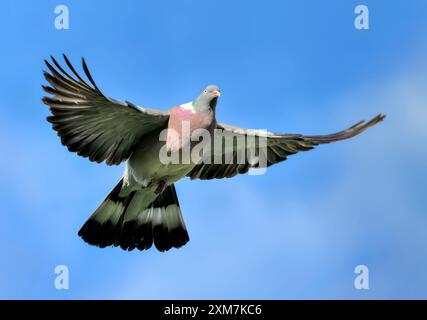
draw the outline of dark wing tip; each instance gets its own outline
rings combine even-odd
[[[62,53],[63,58],[67,65],[71,64],[69,59],[68,58],[65,53]]]
[[[386,116],[387,115],[381,114],[379,114],[367,122],[366,121],[362,121],[348,129],[349,131],[350,129],[357,130],[364,130],[368,128],[377,124],[378,123],[383,121]]]
[[[43,75],[48,82],[49,80],[52,76],[45,70],[43,70]]]
[[[42,60],[44,61],[45,65],[49,68],[50,65],[47,59]]]
[[[42,88],[46,93],[53,94],[52,91],[54,89],[50,87],[45,85],[41,85]]]
[[[309,136],[305,136],[303,140],[309,140],[313,143],[317,144],[321,144],[334,142],[347,139],[354,137],[358,135],[367,129],[371,127],[384,120],[385,115],[379,114],[367,122],[365,121],[361,121],[357,123],[345,130],[332,134],[327,135]]]
[[[81,83],[79,84],[85,87],[90,90],[93,90],[90,86],[79,74],[75,69],[68,58],[65,54],[62,54],[63,57],[66,64],[71,71],[77,78]]]
[[[384,114],[379,114],[373,119],[371,120],[375,120],[375,123],[378,123],[382,121],[386,118],[386,115]]]
[[[99,93],[101,93],[100,89],[98,87],[93,79],[93,78],[87,66],[85,59],[82,56],[82,66],[85,73],[85,74],[90,82]]]
[[[42,102],[46,105],[50,106],[51,99],[50,98],[45,96],[45,97],[42,98]]]

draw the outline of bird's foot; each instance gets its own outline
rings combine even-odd
[[[157,187],[155,191],[155,195],[156,193],[157,195],[161,193],[166,189],[167,185],[165,180],[160,180]]]

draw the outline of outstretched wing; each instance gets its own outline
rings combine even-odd
[[[64,54],[64,59],[68,67],[74,75],[73,77],[59,65],[55,59],[51,57],[53,65],[47,61],[45,61],[50,73],[44,71],[44,76],[51,86],[42,86],[45,92],[53,96],[43,98],[43,102],[49,106],[52,114],[47,119],[61,138],[61,142],[71,151],[98,163],[105,161],[109,165],[118,164],[130,157],[134,147],[141,137],[158,128],[166,127],[169,116],[169,112],[143,108],[126,101],[119,101],[105,96],[96,85],[83,58],[82,63],[84,72],[90,83],[89,84],[78,74]]]
[[[242,174],[247,172],[252,168],[264,168],[279,162],[286,160],[289,155],[295,154],[301,151],[307,151],[313,149],[316,145],[329,143],[351,138],[359,134],[368,128],[382,121],[385,116],[380,114],[375,117],[368,122],[362,121],[343,131],[327,135],[307,136],[299,134],[278,134],[249,129],[241,128],[224,124],[217,124],[217,139],[213,139],[214,143],[223,140],[218,152],[213,145],[211,149],[211,154],[194,167],[192,171],[186,175],[193,179],[216,179],[233,177],[238,174]],[[235,139],[230,145],[225,140],[228,138]],[[216,156],[219,161],[214,160]]]

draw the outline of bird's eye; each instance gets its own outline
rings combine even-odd
[[[204,93],[207,93],[207,90],[204,90]]]

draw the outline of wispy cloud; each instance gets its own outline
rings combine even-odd
[[[293,181],[279,181],[280,177],[271,172],[257,182],[244,178],[234,181],[212,183],[201,190],[198,186],[185,186],[183,192],[191,194],[183,199],[187,219],[192,219],[190,231],[197,237],[195,247],[206,255],[191,250],[175,259],[172,270],[162,257],[142,273],[138,264],[124,280],[122,286],[113,297],[126,298],[223,298],[272,298],[350,298],[376,297],[380,298],[425,297],[427,257],[422,255],[426,244],[427,218],[421,204],[424,198],[427,151],[423,146],[427,140],[427,93],[424,89],[427,84],[423,76],[427,67],[427,60],[416,61],[411,70],[400,70],[382,83],[370,83],[351,92],[337,101],[342,114],[334,120],[339,124],[360,115],[370,116],[380,112],[387,113],[386,121],[351,143],[343,143],[334,149],[335,164],[345,167],[340,174],[326,184],[310,181],[317,186],[314,194],[306,194],[306,199],[301,198],[302,189],[292,190]],[[353,288],[353,268],[358,264],[366,264],[371,268],[372,290],[364,295]],[[325,161],[326,151],[313,156],[312,161]],[[201,204],[189,204],[196,192]],[[291,179],[296,179],[302,172],[297,172]],[[198,217],[192,216],[192,212],[197,212]],[[260,285],[260,277],[266,281]],[[296,170],[303,171],[302,165]],[[212,288],[206,293],[205,287]]]

